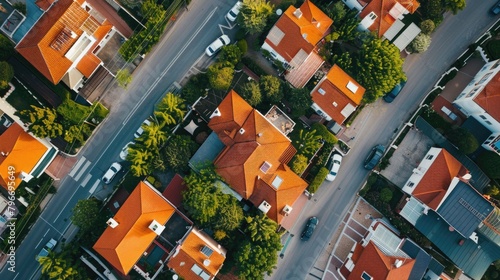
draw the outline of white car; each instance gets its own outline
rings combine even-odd
[[[134,134],[135,139],[136,138],[140,137],[143,133],[144,131],[143,126],[148,126],[152,123],[147,119],[146,119],[137,130]]]
[[[340,167],[342,160],[342,156],[339,154],[334,154],[332,157],[332,162],[329,174],[327,175],[326,180],[332,182],[330,181],[334,181],[340,168]]]
[[[226,35],[222,35],[213,42],[206,48],[205,52],[208,56],[212,56],[222,48],[222,47],[227,45],[230,44],[230,40],[228,36]]]
[[[119,156],[120,156],[120,159],[125,160],[126,160],[126,158],[128,154],[128,150],[130,146],[131,145],[136,143],[134,142],[130,142],[126,144],[122,149]]]
[[[57,245],[57,241],[55,239],[51,238],[42,249],[38,255],[36,257],[37,262],[41,257],[46,257],[48,256],[50,251],[54,250],[55,246]]]
[[[236,19],[239,13],[242,6],[242,2],[240,1],[238,1],[229,11],[226,15],[226,17],[229,21],[234,22]]]
[[[109,184],[113,179],[118,172],[122,169],[122,167],[119,163],[115,162],[110,167],[106,172],[102,178],[102,180],[105,184]]]

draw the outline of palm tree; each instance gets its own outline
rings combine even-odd
[[[41,257],[38,260],[42,267],[42,274],[47,275],[51,279],[56,279],[61,280],[72,279],[78,273],[76,269],[72,267],[63,259],[57,256],[53,251],[49,251],[49,253],[47,256]]]
[[[160,124],[161,127],[168,124],[175,124],[179,122],[183,118],[186,111],[184,100],[180,97],[170,92],[168,92],[158,105],[155,111],[155,116],[163,121]]]
[[[144,127],[144,132],[139,140],[144,144],[146,148],[158,148],[162,145],[164,144],[168,137],[166,132],[162,130],[160,125],[154,122],[149,125]]]
[[[299,133],[299,141],[295,142],[300,145],[298,149],[301,154],[307,155],[311,155],[315,153],[317,149],[321,148],[321,136],[316,134],[315,130],[308,131],[302,130]]]
[[[59,265],[61,260],[57,258],[57,257],[53,251],[49,251],[48,255],[39,258],[38,261],[40,264],[42,268],[42,274],[46,274],[54,270],[54,267]]]
[[[131,167],[131,171],[133,175],[137,177],[149,174],[151,167],[151,162],[154,157],[152,151],[144,147],[129,147],[129,152],[126,159],[132,163]]]
[[[251,240],[255,242],[266,241],[271,239],[275,233],[277,228],[277,224],[265,215],[261,214],[251,217],[249,216],[245,217],[247,224],[247,231],[250,235]]]

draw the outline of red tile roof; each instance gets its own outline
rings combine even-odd
[[[182,192],[187,189],[183,179],[179,174],[175,174],[175,175],[166,188],[163,192],[162,195],[174,205],[179,208],[181,206],[182,200]]]
[[[277,53],[284,57],[286,61],[290,62],[295,55],[302,49],[308,54],[312,52],[317,43],[325,36],[329,33],[329,29],[333,22],[329,17],[313,4],[307,0],[299,8],[302,13],[302,16],[298,17],[293,14],[298,9],[291,5],[274,25],[278,28],[285,34],[277,46],[273,44],[268,35],[265,42],[271,46]]]
[[[491,116],[498,122],[500,122],[500,72],[498,72],[490,81],[484,88],[473,100],[480,106]]]
[[[347,278],[347,280],[357,280],[362,279],[361,276],[364,272],[370,275],[372,279],[379,280],[377,279],[395,280],[408,279],[416,260],[410,258],[394,257],[385,255],[382,251],[380,251],[374,243],[370,241],[364,248],[358,243],[352,256],[352,260],[355,264],[354,268]],[[396,267],[395,263],[398,261],[402,261],[401,267]]]
[[[23,130],[21,126],[14,122],[4,133],[0,135],[0,151],[6,156],[0,155],[0,185],[8,190],[8,183],[13,181],[9,179],[10,175],[14,175],[15,179],[14,189],[18,187],[21,182],[20,175],[22,171],[29,174],[34,168],[48,150],[48,148],[32,136]],[[14,174],[11,174],[13,170],[9,170],[9,167],[14,167]]]
[[[174,207],[158,192],[144,182],[140,182],[113,218],[119,224],[113,229],[109,225],[95,244],[92,248],[103,257],[119,271],[126,276],[155,239],[157,236],[155,232],[148,228],[152,221],[154,220],[163,225],[168,221],[175,211]]]
[[[59,0],[50,7],[16,47],[17,51],[48,79],[55,84],[59,83],[63,77],[74,63],[69,59],[64,56],[84,32],[84,29],[88,31],[96,27],[92,35],[97,41],[89,51],[89,54],[103,37],[104,31],[111,29],[111,24],[107,21],[100,25],[81,5],[84,1],[63,0]],[[89,63],[89,57],[79,66],[85,76],[97,68],[96,63]],[[96,66],[92,70],[91,66]]]
[[[55,2],[57,0],[36,0],[35,3],[37,5],[43,10],[45,11],[49,8],[51,4]]]
[[[267,216],[279,223],[283,216],[279,213],[285,205],[291,206],[307,187],[307,183],[286,166],[285,159],[289,159],[289,154],[293,155],[296,151],[291,144],[290,140],[274,126],[259,112],[250,107],[236,92],[231,91],[219,106],[220,116],[212,117],[208,126],[216,132],[226,145],[214,162],[217,171],[234,190],[244,198],[249,200],[258,207],[264,199],[271,204],[271,208]],[[272,183],[278,175],[283,181],[277,187],[273,187]],[[268,170],[263,170],[262,166],[267,162]]]
[[[453,178],[458,177],[462,177],[469,172],[460,162],[444,149],[441,150],[434,160],[432,164],[425,173],[412,193],[413,196],[434,210],[439,206],[447,191]]]
[[[297,88],[303,88],[307,83],[323,64],[324,62],[323,58],[314,52],[312,52],[301,64],[293,68],[286,73],[285,78],[291,85]]]
[[[364,88],[338,66],[334,65],[320,83],[316,87],[311,94],[313,101],[334,120],[341,125],[348,116],[342,115],[342,110],[349,105],[355,108],[360,104],[365,92]],[[346,87],[350,81],[358,89],[354,93]],[[326,93],[322,94],[318,90],[322,89]],[[332,103],[336,102],[336,106]]]
[[[185,279],[200,279],[199,275],[193,272],[192,267],[196,265],[209,275],[211,280],[219,272],[225,260],[226,250],[223,248],[214,240],[206,234],[195,228],[193,228],[181,245],[176,248],[176,251],[170,259],[167,266],[175,271],[175,273]],[[201,250],[205,246],[209,248],[213,251],[210,256],[205,255]]]
[[[413,14],[420,5],[419,1],[413,0],[373,0],[364,7],[359,16],[362,19],[372,12],[373,12],[378,16],[373,23],[369,28],[370,31],[376,31],[378,36],[378,37],[382,37],[385,32],[392,26],[396,19],[392,17],[389,13],[396,3],[400,4],[408,11]]]

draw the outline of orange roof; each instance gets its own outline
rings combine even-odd
[[[441,150],[434,160],[432,164],[425,173],[412,193],[413,196],[431,208],[436,210],[447,191],[453,178],[457,177],[461,177],[468,173],[468,171],[460,162],[444,149]]]
[[[93,249],[103,257],[119,271],[126,276],[157,236],[155,232],[148,228],[152,221],[154,220],[163,225],[167,222],[175,211],[173,206],[155,190],[144,182],[140,182],[113,218],[119,224],[114,228],[108,226],[97,242],[94,244]]]
[[[16,123],[13,123],[4,133],[0,135],[0,151],[8,156],[0,156],[0,185],[7,189],[8,189],[9,175],[9,166],[15,167],[15,188],[17,188],[21,182],[20,176],[21,172],[30,173],[48,150],[48,148],[32,136],[24,131],[23,128]]]
[[[480,106],[491,116],[497,121],[500,122],[500,71],[490,81],[484,88],[473,100]]]
[[[76,67],[85,77],[89,78],[94,72],[97,68],[102,62],[98,57],[91,53],[87,53],[80,61],[77,65]]]
[[[306,0],[298,9],[291,5],[280,18],[276,23],[275,27],[280,29],[284,34],[278,45],[273,44],[268,35],[266,41],[274,50],[289,62],[302,49],[308,54],[312,52],[317,43],[325,36],[329,33],[329,29],[333,22],[334,21],[308,0]],[[299,18],[293,13],[299,10],[302,14]]]
[[[413,14],[418,8],[421,4],[416,0],[373,0],[364,7],[359,16],[362,19],[372,12],[374,12],[377,16],[373,23],[369,28],[370,31],[376,31],[378,36],[378,37],[382,37],[384,34],[392,25],[396,20],[394,17],[389,14],[392,8],[398,3],[402,5],[409,13]]]
[[[209,127],[215,131],[226,145],[214,162],[217,171],[234,190],[243,197],[249,200],[257,206],[264,200],[271,204],[271,209],[268,213],[269,218],[279,222],[281,218],[279,213],[285,205],[291,206],[308,185],[298,176],[285,165],[296,152],[289,139],[258,111],[251,108],[236,92],[231,91],[218,108],[220,116],[213,116],[209,123]],[[272,182],[278,174],[282,180],[278,187],[272,187]],[[261,168],[265,163],[269,166],[266,171]],[[232,104],[239,106],[234,108]]]
[[[167,266],[185,279],[198,279],[200,274],[195,274],[192,269],[194,265],[196,265],[212,278],[219,272],[224,262],[227,251],[223,248],[214,240],[206,234],[195,228],[193,228],[186,238],[183,243],[176,248],[176,251],[170,259]],[[202,250],[206,246],[212,251],[208,256],[203,253]]]
[[[334,120],[339,124],[343,123],[348,116],[342,115],[342,110],[349,104],[354,107],[360,104],[366,89],[364,88],[338,66],[334,65],[320,83],[316,87],[311,94],[312,96],[312,100]],[[355,92],[351,91],[346,85],[351,84],[356,90]],[[325,93],[323,94],[319,92],[320,88]],[[334,101],[338,105],[334,106]]]
[[[74,62],[64,56],[84,32],[92,32],[92,36],[98,41],[94,43],[94,47],[90,48],[89,53],[93,51],[98,42],[103,38],[102,33],[111,28],[107,20],[103,24],[99,24],[80,4],[84,2],[80,0],[75,1],[71,0],[59,0],[50,7],[16,47],[17,51],[48,79],[55,84],[59,83]],[[92,72],[87,61],[86,66],[80,65],[84,70],[84,75]],[[100,26],[106,26],[104,29]]]
[[[374,279],[382,279],[393,280],[408,279],[415,263],[415,259],[408,258],[387,256],[381,251],[377,247],[371,240],[365,247],[362,247],[360,243],[357,244],[352,259],[355,265],[351,273],[348,275],[347,280],[357,280],[362,279],[361,276],[364,272],[370,275]],[[395,264],[397,260],[402,261],[402,265],[396,268]]]

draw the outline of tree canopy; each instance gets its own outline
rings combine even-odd
[[[499,155],[494,152],[490,151],[485,151],[487,152],[484,152],[478,157],[476,161],[477,163],[481,168],[488,176],[489,177],[495,179],[500,179],[500,155]]]
[[[99,202],[95,199],[85,199],[83,200],[79,200],[72,210],[72,214],[71,219],[72,223],[77,226],[83,231],[87,231],[91,229],[96,226],[97,221],[99,221]]]
[[[272,14],[273,10],[273,5],[269,1],[263,0],[243,0],[242,3],[243,3],[237,20],[244,30],[251,34],[261,33],[264,29],[267,23],[268,17]]]
[[[49,108],[42,108],[32,105],[32,110],[25,110],[20,112],[21,116],[23,116],[29,123],[29,131],[33,133],[36,136],[42,138],[48,137],[53,138],[63,135],[63,128],[61,124],[56,121],[57,115],[55,109]]]
[[[221,63],[215,63],[208,67],[207,72],[208,77],[211,87],[217,90],[227,90],[230,86],[233,78],[234,72],[234,68],[230,63],[229,65]]]
[[[186,112],[186,106],[184,100],[180,97],[170,92],[168,92],[162,99],[158,104],[156,110],[155,108],[154,114],[158,120],[160,127],[164,127],[166,125],[175,125],[182,120]]]
[[[258,83],[252,80],[252,81],[247,82],[241,87],[240,92],[241,95],[248,103],[249,104],[254,107],[261,103],[262,101],[262,96],[260,88]]]
[[[9,39],[2,34],[0,34],[0,60],[5,60],[9,58],[14,52],[14,46]]]
[[[242,51],[238,45],[226,45],[228,46],[223,46],[221,51],[218,57],[219,60],[224,62],[225,61],[231,63],[232,65],[236,65],[241,59],[243,54]]]
[[[169,140],[166,146],[161,150],[161,154],[163,159],[167,166],[171,168],[174,172],[186,172],[189,168],[188,164],[189,160],[196,151],[198,146],[189,136],[183,135],[173,135]]]
[[[283,99],[283,92],[280,79],[274,76],[270,75],[265,75],[260,78],[259,83],[260,88],[262,93],[264,94],[266,98],[269,103],[275,104],[279,102]]]
[[[409,47],[409,51],[419,53],[424,52],[427,50],[431,43],[431,37],[428,35],[424,33],[420,33],[420,34],[416,36],[412,42],[411,42]]]
[[[465,154],[469,154],[475,151],[479,146],[478,142],[474,135],[466,129],[460,127],[455,129],[449,130],[446,134],[446,135],[449,141],[453,143],[457,148]]]
[[[0,89],[5,89],[9,87],[9,83],[12,79],[14,76],[14,71],[12,66],[8,63],[4,61],[0,61]]]
[[[466,1],[464,0],[444,0],[444,6],[449,12],[450,10],[453,14],[457,14],[459,10],[460,11],[464,9],[466,5]]]
[[[294,117],[298,117],[305,114],[305,112],[312,104],[312,100],[310,96],[309,90],[305,88],[298,89],[292,88],[290,88],[286,91],[285,96],[289,102],[292,110],[292,114]]]

